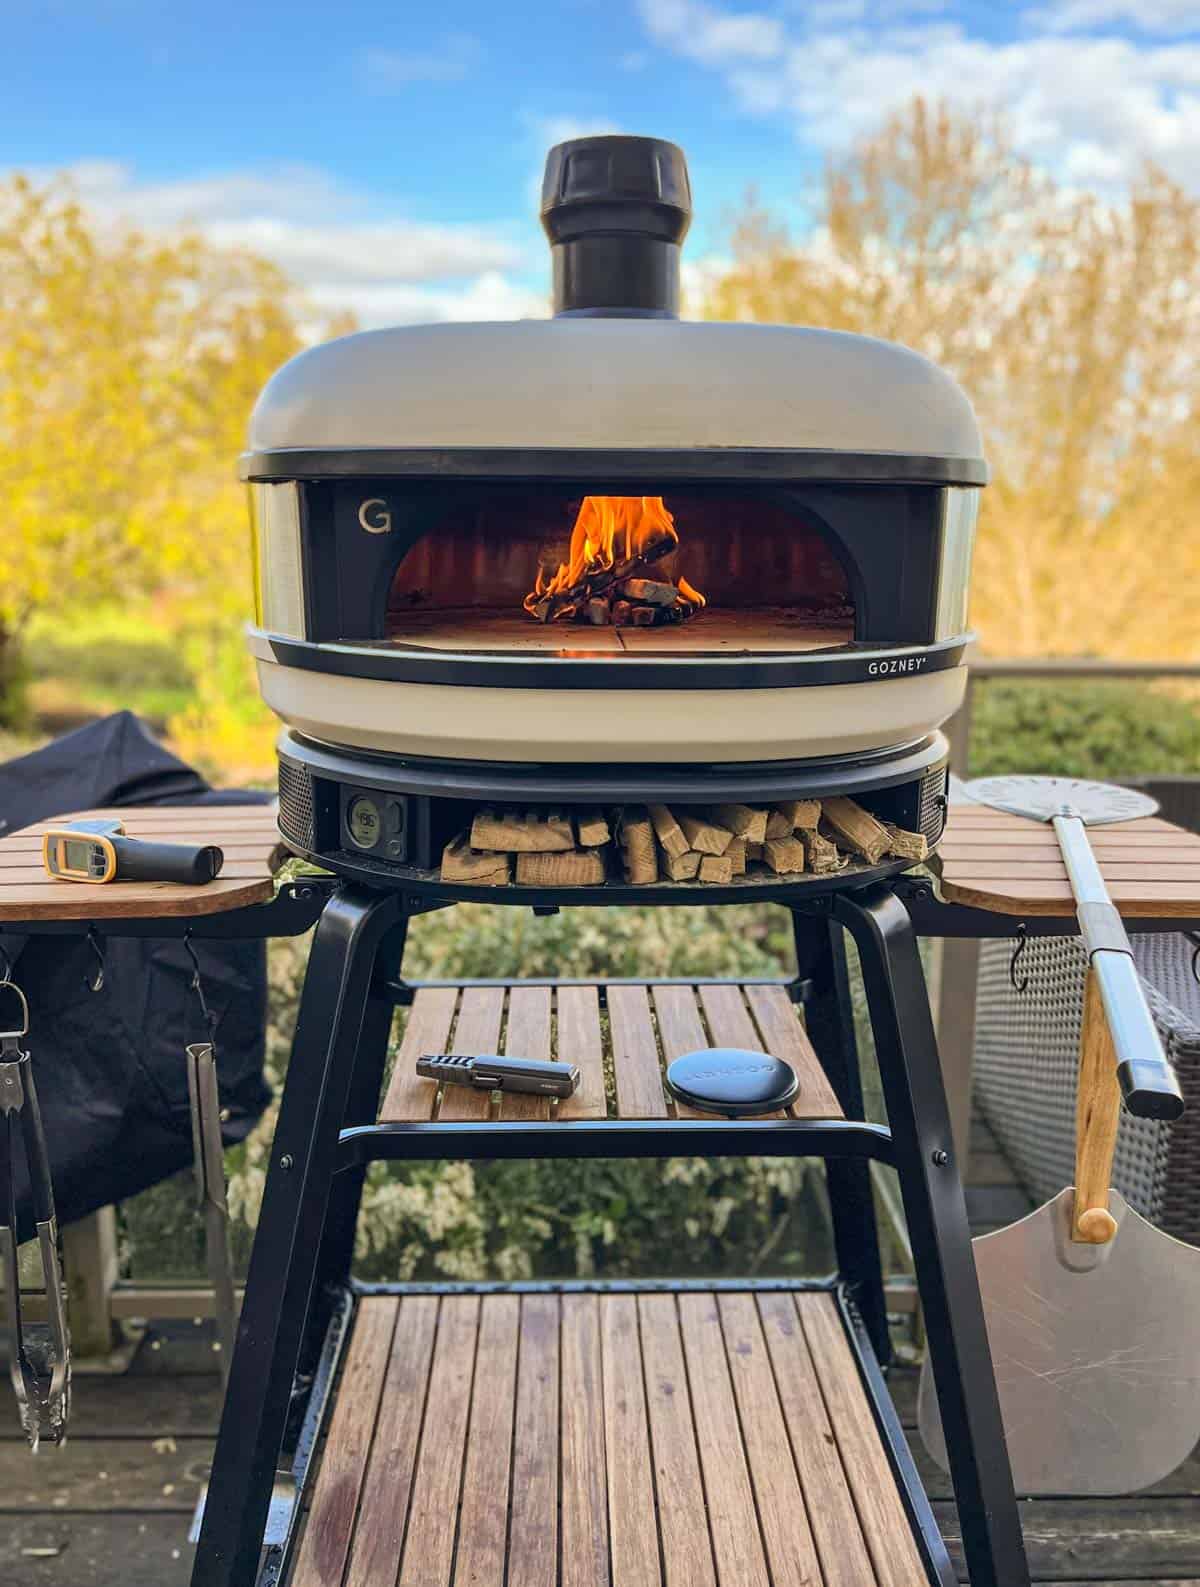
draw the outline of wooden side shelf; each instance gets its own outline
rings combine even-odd
[[[911,1587],[927,1578],[833,1298],[821,1292],[762,1292],[370,1297],[360,1303],[296,1558],[294,1587],[660,1587]]]

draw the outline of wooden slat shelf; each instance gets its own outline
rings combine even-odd
[[[1074,915],[1073,896],[1052,826],[978,805],[957,802],[950,807],[948,823],[934,862],[941,875],[941,894],[947,902],[1012,915]],[[1200,837],[1155,816],[1090,828],[1088,836],[1115,904],[1123,915],[1139,917],[1200,915]]]
[[[295,1587],[609,1587],[911,1587],[927,1578],[832,1295],[782,1291],[767,1293],[380,1296],[361,1299],[291,1578]]]
[[[701,984],[694,985],[610,986],[606,989],[607,1019],[602,1019],[599,987],[498,986],[421,988],[416,992],[402,1043],[380,1113],[383,1121],[647,1118],[704,1117],[670,1098],[664,1086],[664,1067],[681,1054],[708,1046],[733,1046],[768,1051],[792,1065],[800,1079],[800,1092],[783,1118],[841,1118],[840,1106],[783,985]],[[418,1056],[447,1051],[462,1054],[503,1052],[531,1058],[560,1058],[581,1068],[581,1087],[567,1100],[474,1091],[460,1085],[442,1085],[414,1074]]]
[[[280,843],[273,804],[132,807],[85,811],[30,826],[0,838],[0,921],[81,921],[157,917],[205,916],[269,901],[274,893],[273,873],[287,856]],[[226,861],[216,880],[200,886],[171,883],[120,882],[103,885],[73,883],[48,877],[41,863],[42,833],[83,817],[121,819],[129,837],[168,843],[210,843],[222,848]]]

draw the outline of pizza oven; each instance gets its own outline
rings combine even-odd
[[[937,840],[946,753],[938,727],[959,705],[964,687],[968,579],[980,487],[987,476],[972,407],[950,377],[913,351],[875,339],[806,327],[682,322],[678,317],[679,257],[692,206],[683,152],[662,140],[617,136],[574,139],[550,151],[541,208],[553,258],[553,319],[403,327],[352,335],[305,351],[276,373],[255,407],[244,465],[253,518],[257,612],[249,637],[264,698],[281,718],[281,827],[293,845],[355,875],[427,870],[467,804],[540,808],[779,798],[842,792]],[[363,787],[383,795],[372,845],[350,840],[346,803]]]

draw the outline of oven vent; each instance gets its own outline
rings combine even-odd
[[[553,147],[547,157],[541,202],[541,221],[552,245],[554,315],[678,318],[680,249],[691,220],[691,191],[685,157],[680,147],[664,140],[620,135],[601,135],[573,139]]]
[[[947,770],[943,767],[929,771],[922,780],[919,799],[918,816],[918,828],[925,836],[931,848],[937,843],[941,836],[946,820],[946,802]]]
[[[285,758],[279,759],[279,808],[278,825],[283,836],[303,848],[315,848],[315,821],[312,779],[308,771]]]

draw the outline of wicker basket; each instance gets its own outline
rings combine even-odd
[[[1029,939],[1019,962],[1018,979],[1029,976],[1025,993],[1017,993],[1009,978],[1014,942],[1001,940],[983,943],[980,958],[975,1040],[975,1099],[1020,1179],[1038,1204],[1073,1182],[1075,1085],[1086,959],[1077,937]],[[1174,1126],[1122,1115],[1112,1180],[1133,1207],[1168,1234],[1200,1246],[1200,987],[1192,975],[1193,942],[1178,933],[1133,936],[1134,957],[1158,1028],[1190,1107]]]

